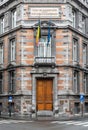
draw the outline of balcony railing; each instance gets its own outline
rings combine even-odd
[[[50,65],[55,64],[55,57],[35,57],[35,59],[34,64],[41,65]]]

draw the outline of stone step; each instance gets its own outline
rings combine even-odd
[[[42,120],[40,121],[45,120],[53,120],[55,118],[53,117],[47,117],[49,116],[45,117],[41,117],[39,116],[38,115],[37,120]]]
[[[37,116],[44,117],[49,116],[47,117],[52,117],[53,116],[53,112],[51,111],[38,111],[37,114]]]

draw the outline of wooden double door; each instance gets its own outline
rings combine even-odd
[[[36,95],[36,101],[37,99],[36,103],[37,102],[36,106],[37,104],[37,108],[38,112],[40,110],[51,110],[52,112],[53,106],[53,80],[51,79],[37,79]]]

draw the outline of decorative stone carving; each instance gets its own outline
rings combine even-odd
[[[22,10],[22,5],[18,5],[17,8],[17,21],[20,21],[22,18],[22,12],[23,8]]]

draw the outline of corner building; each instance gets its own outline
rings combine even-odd
[[[59,114],[80,114],[81,110],[80,94],[84,95],[85,99],[83,102],[83,108],[84,114],[88,114],[88,0],[41,0],[43,1],[37,0],[0,0],[0,110],[2,115],[8,113],[9,106],[11,106],[11,111],[13,114],[18,116],[23,115],[28,115],[32,113],[38,116],[43,115],[49,115],[54,116],[58,113],[57,109],[59,110]],[[38,46],[36,46],[36,34],[38,29],[39,19],[41,23],[41,37],[39,41]],[[48,30],[50,27],[50,40],[47,46],[47,42]]]

